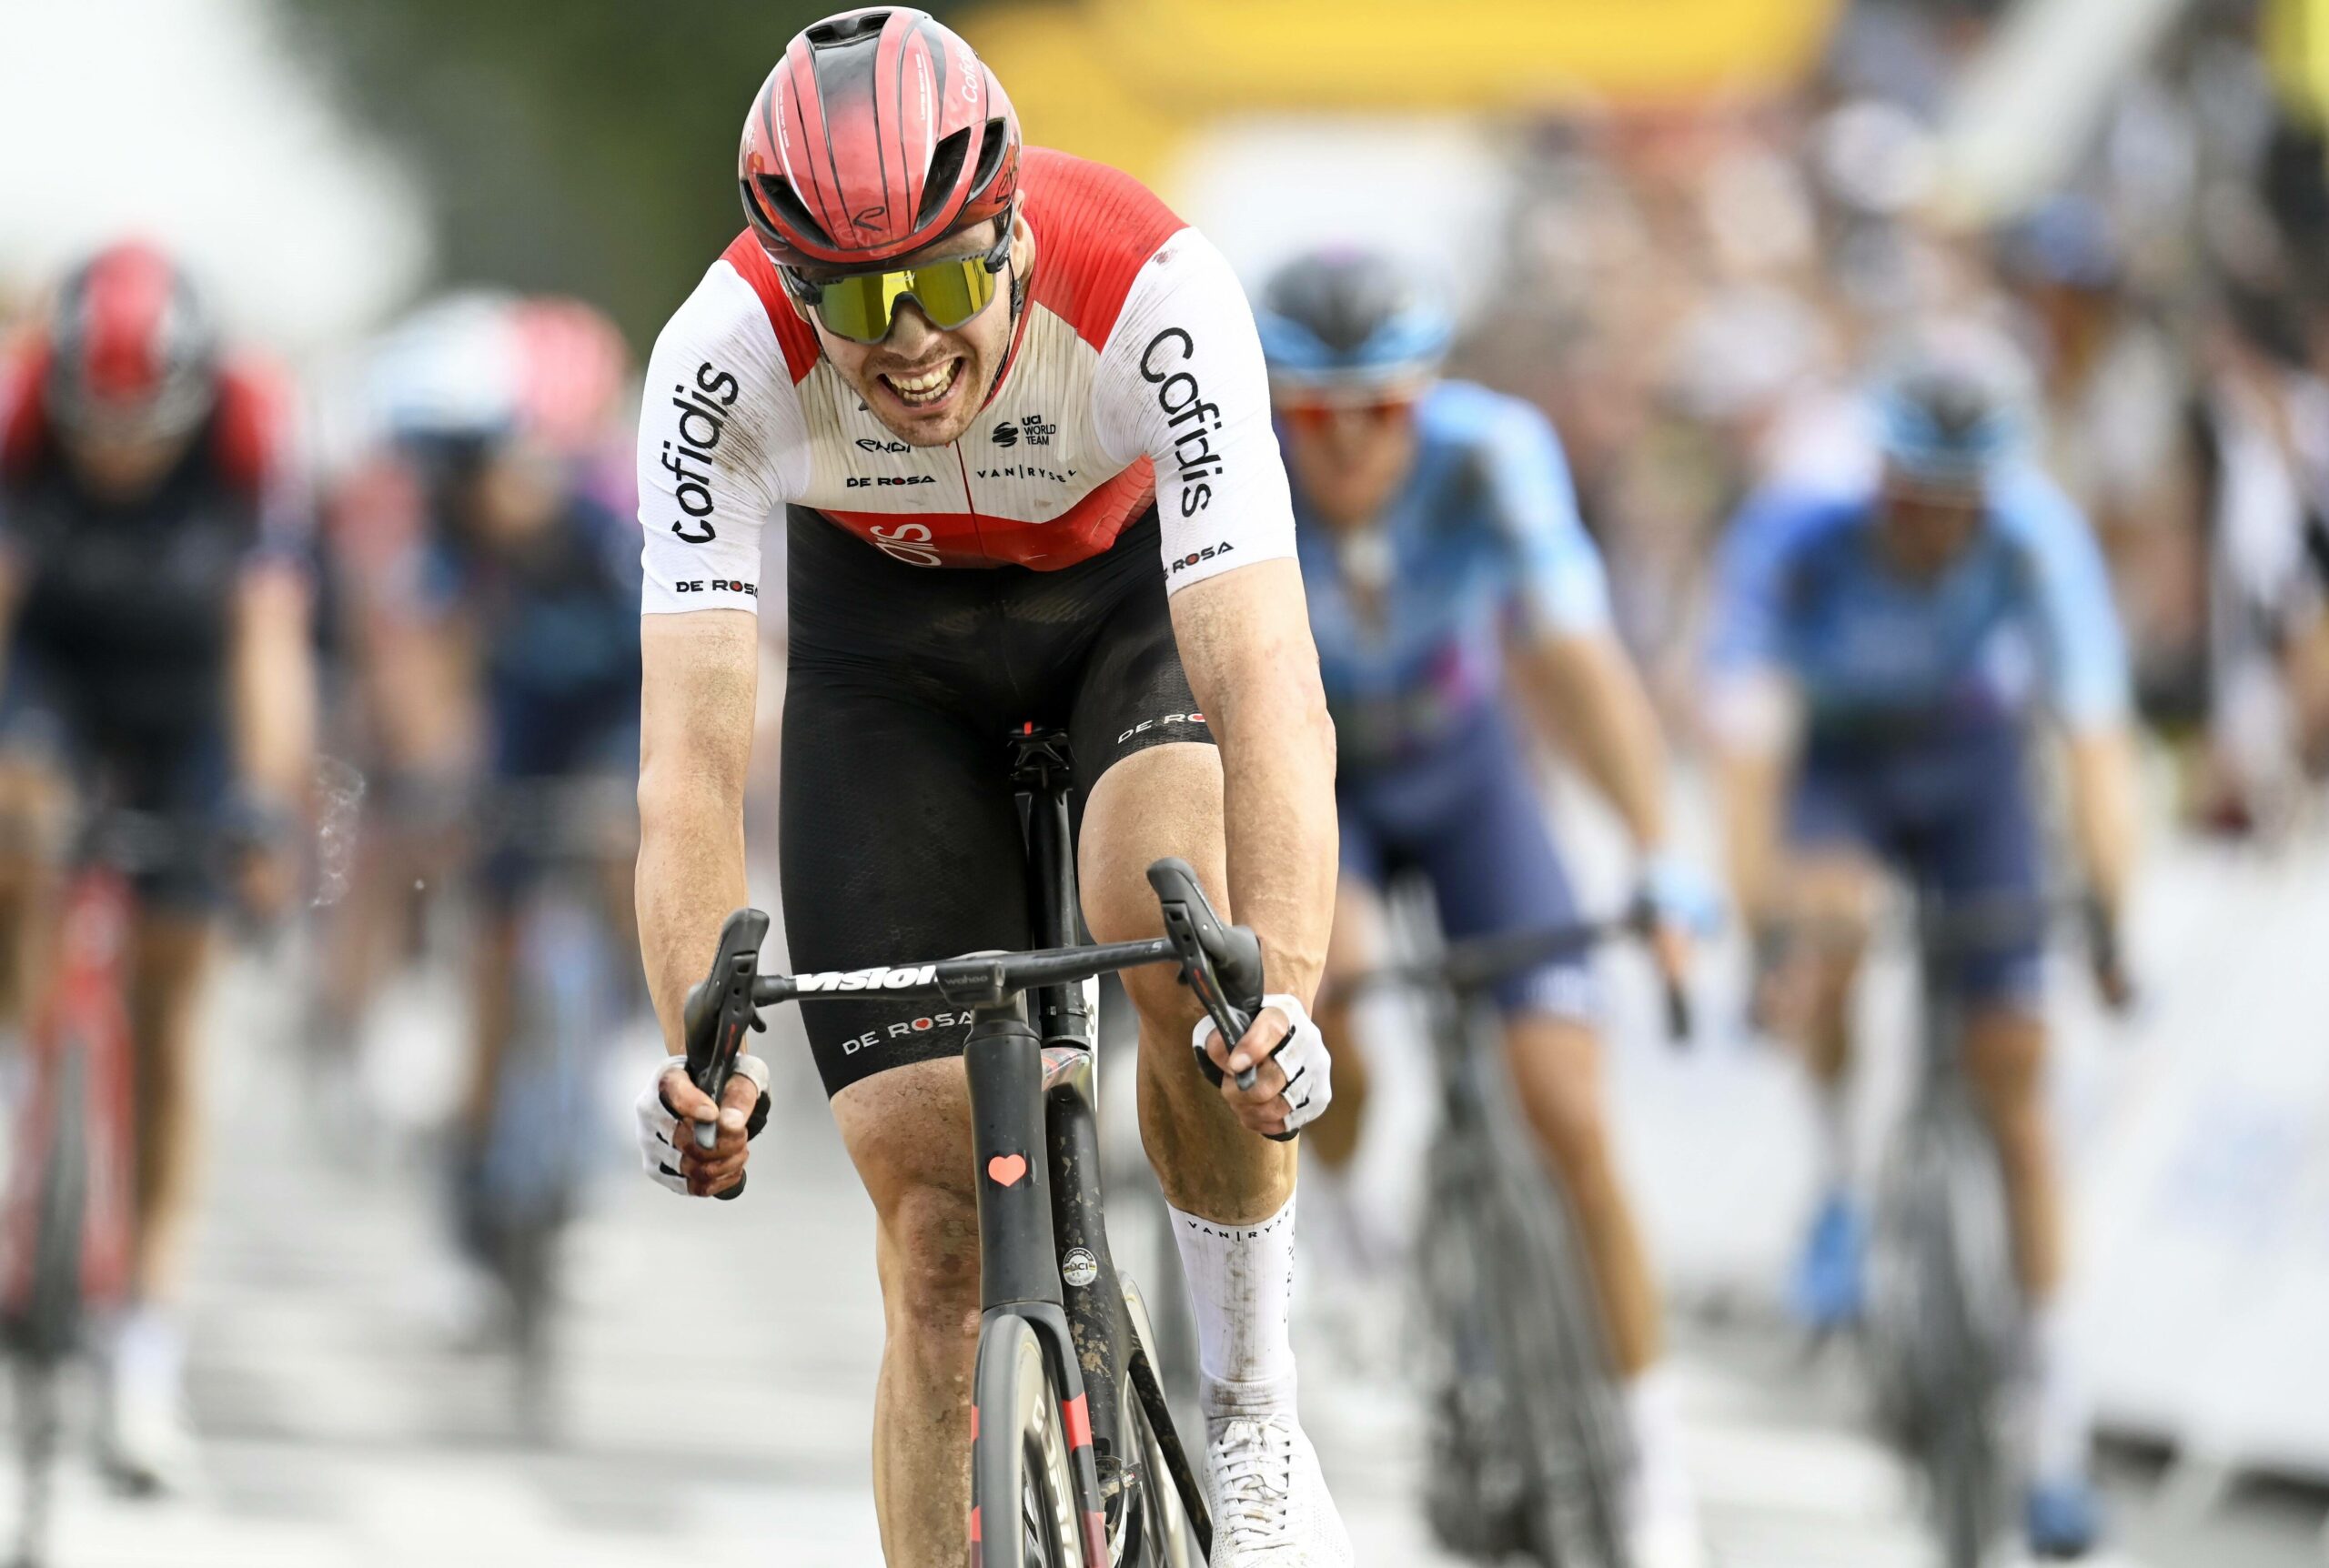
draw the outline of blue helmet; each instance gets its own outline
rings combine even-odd
[[[1267,280],[1255,315],[1273,384],[1296,387],[1365,387],[1422,378],[1436,374],[1453,341],[1456,323],[1441,292],[1428,286],[1414,269],[1383,252],[1345,246],[1309,252],[1282,266]]]
[[[1976,487],[2026,455],[2035,435],[2034,395],[2027,365],[2005,339],[1982,328],[1961,327],[1925,333],[1892,357],[1870,390],[1878,443],[1887,463],[1911,479],[1946,487]]]

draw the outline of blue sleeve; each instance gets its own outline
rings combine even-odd
[[[1606,574],[1597,548],[1582,523],[1565,457],[1549,422],[1531,406],[1507,400],[1487,429],[1481,449],[1492,506],[1514,573],[1514,598],[1538,627],[1561,635],[1588,634],[1608,628],[1611,618]]]
[[[1784,665],[1788,649],[1784,586],[1796,548],[1804,537],[1814,508],[1805,497],[1780,491],[1764,491],[1749,498],[1729,526],[1714,560],[1711,618],[1706,656],[1709,674],[1730,675]]]
[[[2001,512],[2007,527],[2022,546],[2031,568],[2032,612],[2036,622],[2052,701],[2062,721],[2073,729],[2091,730],[2123,721],[2130,708],[2129,660],[2103,558],[2085,518],[2061,490],[2034,476],[2016,485],[2001,498]]]

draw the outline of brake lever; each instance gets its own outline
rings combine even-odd
[[[1262,957],[1258,940],[1249,929],[1224,926],[1205,897],[1193,868],[1175,857],[1157,860],[1149,868],[1148,878],[1157,894],[1167,932],[1181,961],[1181,979],[1195,992],[1225,1044],[1241,1040],[1259,1007],[1263,992]],[[1203,1049],[1196,1049],[1199,1069],[1212,1086],[1219,1087],[1225,1075]],[[1235,1074],[1239,1089],[1251,1090],[1258,1079],[1258,1063]],[[1254,1002],[1250,1010],[1232,995],[1233,989]],[[1296,1134],[1266,1135],[1284,1142]]]
[[[699,1091],[719,1104],[747,1030],[764,1030],[751,998],[761,949],[770,927],[770,916],[757,909],[733,910],[722,924],[718,953],[708,977],[691,989],[682,1011],[689,1077]],[[709,1151],[717,1143],[717,1122],[696,1121],[692,1128],[698,1149]],[[719,1197],[732,1198],[742,1191],[741,1181]]]
[[[1167,929],[1182,956],[1181,974],[1184,982],[1196,994],[1226,1046],[1235,1044],[1250,1026],[1251,1017],[1228,999],[1212,958],[1195,934],[1195,924],[1185,908],[1167,903],[1164,908]],[[1220,1086],[1225,1075],[1203,1048],[1194,1050],[1201,1070],[1214,1087]],[[1236,1075],[1239,1089],[1252,1089],[1257,1078],[1258,1067],[1250,1067]]]
[[[1694,1032],[1694,1014],[1690,998],[1680,980],[1660,971],[1669,1043],[1677,1050],[1689,1047]],[[1627,921],[1638,937],[1646,943],[1653,943],[1660,925],[1656,907],[1647,896],[1638,898]]]

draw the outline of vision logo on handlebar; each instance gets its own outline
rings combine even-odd
[[[897,990],[930,984],[936,975],[934,963],[908,967],[878,966],[849,971],[817,971],[793,976],[796,990],[803,994],[824,991],[852,991],[865,990]]]

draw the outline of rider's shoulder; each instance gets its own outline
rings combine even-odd
[[[688,361],[679,368],[690,373],[708,364],[707,377],[738,373],[749,380],[771,375],[781,365],[787,386],[799,381],[815,364],[820,351],[813,331],[791,304],[774,266],[750,230],[743,231],[721,252],[666,323],[655,342],[654,356],[659,362]]]
[[[216,408],[210,436],[212,456],[218,477],[230,490],[257,496],[290,469],[299,401],[295,381],[287,367],[254,353],[242,351],[227,358],[218,371]]]
[[[2024,466],[2000,478],[1993,487],[1991,508],[1997,527],[2011,543],[2042,549],[2074,540],[2090,531],[2086,517],[2077,504],[2055,480],[2035,466]]]
[[[1079,337],[1098,347],[1108,338],[1144,273],[1156,286],[1169,287],[1186,260],[1202,267],[1212,254],[1172,208],[1135,177],[1112,166],[1047,148],[1028,147],[1023,162],[1021,201],[1037,248],[1031,289],[1032,303],[1064,320]]]
[[[1524,446],[1540,447],[1547,440],[1558,441],[1551,421],[1539,407],[1527,399],[1461,378],[1443,378],[1435,382],[1417,402],[1416,417],[1418,433],[1427,442],[1490,449]]]
[[[1729,542],[1735,556],[1795,558],[1845,546],[1873,518],[1873,492],[1856,486],[1823,486],[1789,479],[1768,483],[1749,495],[1729,528]]]

